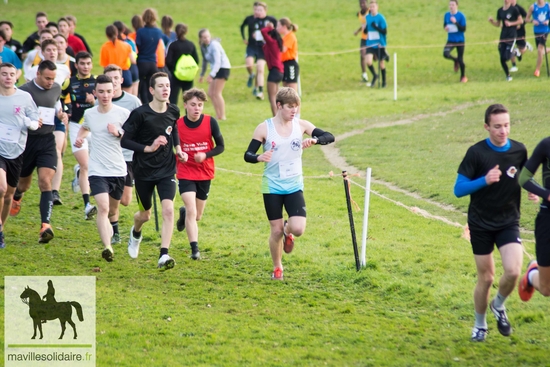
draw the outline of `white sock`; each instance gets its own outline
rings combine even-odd
[[[528,279],[529,285],[533,286],[533,278],[535,274],[538,274],[538,269],[533,269],[529,272],[528,277]]]
[[[493,300],[493,307],[498,310],[503,310],[504,308],[504,303],[507,297],[503,296],[498,291],[497,294],[495,298]]]
[[[480,314],[476,312],[475,313],[475,323],[474,327],[475,327],[479,329],[487,329],[486,314]]]

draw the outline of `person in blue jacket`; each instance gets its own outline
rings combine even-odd
[[[447,42],[444,48],[443,57],[452,60],[454,63],[454,70],[456,73],[460,69],[461,74],[460,78],[460,82],[464,83],[468,80],[465,74],[465,65],[463,59],[465,44],[464,32],[466,31],[466,18],[462,12],[458,11],[458,0],[449,0],[449,9],[451,10],[444,15],[444,30],[448,33]],[[457,50],[457,57],[452,57],[451,52],[455,47]]]

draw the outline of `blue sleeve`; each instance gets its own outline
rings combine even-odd
[[[455,196],[459,198],[473,193],[487,186],[488,186],[485,180],[485,176],[472,180],[465,176],[460,174],[458,174],[456,182],[455,181],[454,192]]]
[[[387,28],[387,25],[385,17],[382,16],[381,26],[380,24],[379,26],[380,28],[385,29]]]

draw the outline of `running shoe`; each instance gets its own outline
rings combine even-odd
[[[112,262],[113,260],[113,252],[112,248],[105,248],[102,252],[102,258],[106,260],[108,262]]]
[[[87,203],[85,209],[85,220],[91,220],[97,213],[97,207],[89,203]]]
[[[0,249],[4,249],[6,247],[4,235],[2,230],[0,233]]]
[[[157,268],[163,268],[166,270],[171,269],[175,266],[175,262],[173,258],[172,258],[167,254],[163,254],[159,259]]]
[[[386,82],[384,82],[386,81],[382,82],[381,88],[386,88]]]
[[[80,166],[81,165],[77,164],[74,167],[74,173],[75,177],[72,181],[72,188],[75,193],[79,192],[80,190],[79,180]]]
[[[21,209],[21,206],[22,198],[19,200],[12,199],[12,202],[10,210],[10,216],[17,216],[19,213]]]
[[[284,246],[283,248],[285,253],[291,253],[294,247],[294,237],[292,233],[286,234],[285,229],[288,223],[285,219],[284,223],[283,236],[283,242]]]
[[[539,77],[540,75],[540,70],[535,70],[534,75],[535,77]]]
[[[499,310],[495,309],[493,304],[494,300],[490,302],[490,309],[493,313],[496,319],[499,332],[504,336],[508,336],[511,334],[512,330],[506,314],[505,309]]]
[[[264,97],[263,92],[259,92],[256,94],[256,98],[259,100],[264,100]]]
[[[142,235],[138,238],[134,238],[133,234],[134,230],[134,226],[133,225],[130,231],[130,234],[128,242],[128,252],[131,258],[137,258],[139,254],[139,249],[140,243],[142,240]]]
[[[526,42],[526,47],[531,53],[533,50],[533,46],[528,42]]]
[[[365,71],[365,73],[362,73],[362,81],[364,82],[368,82],[368,75]]]
[[[198,246],[192,246],[192,250],[191,259],[195,260],[199,260],[201,257],[201,255]]]
[[[488,333],[487,329],[480,328],[474,327],[472,331],[471,341],[480,342],[484,342],[486,338],[487,333]]]
[[[252,88],[254,80],[255,74],[250,74],[247,82],[247,86],[248,88]]]
[[[53,191],[55,192],[52,192],[53,202],[54,205],[63,205],[63,203],[58,192],[57,191]]]
[[[514,79],[510,76],[507,76],[506,79],[509,83],[511,81]]]
[[[179,218],[176,223],[177,227],[177,230],[180,232],[184,230],[185,229],[185,225],[186,209],[183,205],[179,210]]]
[[[465,76],[461,78],[460,81],[462,83],[466,83],[468,82],[468,78]]]
[[[459,64],[458,60],[455,60],[454,63],[454,72],[458,72],[459,68]]]
[[[257,94],[257,89],[255,86],[252,91],[252,93],[255,97]]]
[[[121,242],[120,234],[118,233],[114,233],[112,236],[111,241],[112,246],[114,244],[120,244]]]
[[[517,72],[519,70],[517,66],[513,66],[510,68],[510,72]]]
[[[533,260],[529,262],[527,269],[525,273],[522,277],[519,283],[518,288],[518,292],[521,300],[525,302],[529,301],[535,292],[535,288],[529,284],[529,280],[528,278],[530,271],[534,269],[538,269],[538,264],[536,260]]]
[[[284,280],[283,271],[283,269],[278,267],[279,268],[275,268],[271,276],[271,280],[280,280],[280,281]]]
[[[42,223],[42,226],[40,231],[38,243],[42,244],[46,244],[54,238],[54,233],[50,224],[46,223]]]
[[[520,50],[518,48],[514,48],[514,50],[513,51],[518,58],[522,56],[520,55],[522,55]]]

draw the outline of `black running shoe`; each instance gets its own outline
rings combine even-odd
[[[493,303],[495,301],[491,301],[490,305],[490,309],[493,313],[496,319],[499,332],[504,336],[508,336],[512,333],[512,329],[508,320],[505,310],[499,310],[495,309]]]
[[[181,208],[180,206],[179,213],[180,215],[178,220],[177,221],[176,226],[177,224],[177,230],[181,232],[182,231],[185,229],[185,225],[186,209],[183,205]]]
[[[56,191],[57,192],[52,192],[53,204],[56,205],[63,205],[63,203],[60,197],[58,192]]]
[[[102,251],[102,258],[104,259],[108,262],[112,262],[113,260],[113,252],[108,248],[107,248]]]
[[[488,333],[487,329],[485,329],[474,327],[472,331],[471,341],[480,342],[484,342],[486,338],[487,333]]]
[[[200,252],[198,246],[191,246],[192,254],[191,253],[191,258],[194,260],[199,260],[201,257]]]

